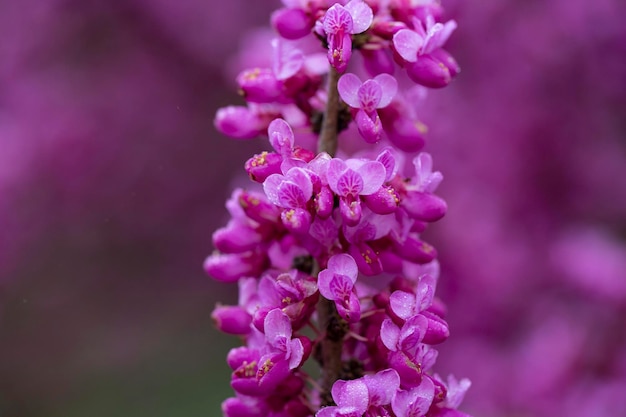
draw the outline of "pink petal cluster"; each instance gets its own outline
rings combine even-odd
[[[400,12],[393,2],[353,0],[346,2],[287,2],[271,19],[281,38],[272,40],[272,65],[242,71],[236,79],[248,106],[220,110],[215,126],[237,138],[250,138],[266,131],[270,148],[245,162],[246,172],[259,191],[237,189],[227,204],[232,220],[212,236],[216,251],[205,260],[205,272],[222,282],[239,282],[240,297],[238,305],[218,305],[212,316],[222,331],[241,336],[246,344],[230,351],[227,360],[233,371],[230,383],[237,396],[223,402],[225,416],[317,416],[462,417],[457,409],[470,381],[444,380],[432,371],[438,355],[435,347],[449,337],[445,305],[434,295],[439,272],[436,249],[420,237],[429,224],[441,219],[448,207],[435,193],[443,175],[433,169],[429,153],[405,154],[406,147],[418,152],[423,144],[422,134],[405,126],[415,125],[416,115],[410,109],[408,97],[400,92],[399,83],[411,80],[393,77],[394,33],[424,27],[424,55],[439,50],[452,30],[450,24],[435,23],[434,9],[427,4]],[[354,49],[363,52],[365,71],[372,70],[370,51],[375,51],[380,64],[388,57],[391,65],[363,80],[358,67],[344,75],[331,87],[347,106],[335,110],[344,123],[337,128],[339,150],[335,156],[316,148],[320,126],[314,121],[328,111],[331,92],[321,78],[326,74],[346,72]],[[310,356],[324,368],[324,343],[331,339],[340,344],[342,369],[329,386],[320,390],[302,366]],[[318,307],[330,303],[338,335],[322,324]],[[367,148],[351,155],[348,138],[354,125]],[[329,61],[321,66],[318,58],[320,39]],[[316,48],[306,39],[318,37]]]

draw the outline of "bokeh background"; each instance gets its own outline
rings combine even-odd
[[[241,61],[241,51],[255,42],[251,30],[267,26],[269,14],[280,1],[212,0],[28,0],[0,2],[0,417],[196,416],[219,415],[219,403],[230,394],[225,354],[238,340],[214,331],[209,314],[217,301],[235,302],[235,287],[211,281],[202,270],[202,261],[211,250],[211,232],[226,221],[224,203],[248,156],[264,147],[263,141],[233,142],[217,134],[211,123],[217,107],[240,102],[232,80]],[[463,408],[480,416],[543,416],[618,417],[626,415],[626,204],[626,27],[622,22],[626,8],[621,0],[555,0],[541,1],[449,0],[443,4],[459,24],[449,48],[464,70],[449,88],[430,94],[422,116],[430,128],[428,148],[446,179],[440,190],[450,205],[449,215],[426,236],[438,247],[443,267],[439,292],[448,304],[452,338],[441,348],[439,371],[469,377],[474,383]]]

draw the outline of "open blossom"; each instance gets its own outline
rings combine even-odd
[[[350,159],[343,161],[337,158],[333,158],[329,163],[328,167],[327,178],[330,189],[340,197],[340,213],[347,225],[355,226],[361,218],[362,210],[359,197],[372,194],[378,190],[382,185],[385,179],[385,168],[380,162],[374,161],[366,161],[355,159]]]
[[[413,21],[414,30],[408,29],[401,29],[393,35],[393,44],[396,51],[407,62],[407,73],[412,80],[419,84],[433,88],[440,88],[446,86],[459,71],[458,64],[442,47],[456,28],[458,24],[453,20],[449,21],[444,24],[435,21],[432,15],[428,15],[423,23],[417,19]]]
[[[367,143],[374,143],[380,140],[382,132],[382,125],[378,114],[376,110],[387,106],[394,97],[397,91],[397,81],[393,76],[386,74],[381,74],[363,83],[355,74],[348,73],[342,76],[338,83],[338,90],[341,97],[349,106],[358,110],[355,120],[359,131]]]
[[[328,268],[319,273],[319,286],[320,294],[330,300],[335,301],[338,312],[343,318],[350,322],[357,322],[360,317],[360,304],[358,298],[354,292],[353,288],[358,276],[358,269],[355,261],[350,255],[344,254],[332,256],[328,262]]]
[[[367,30],[371,24],[373,19],[373,13],[371,8],[362,0],[351,0],[345,7],[337,3],[330,7],[324,16],[322,26],[328,42],[328,59],[332,66],[340,73],[344,72],[352,54],[352,35],[361,33]]]

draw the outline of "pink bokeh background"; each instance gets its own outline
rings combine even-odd
[[[211,122],[217,107],[240,102],[232,79],[251,29],[265,26],[278,1],[107,1],[36,0],[0,3],[0,181],[0,416],[198,416],[219,413],[219,404],[230,392],[224,356],[235,340],[213,330],[209,314],[217,301],[234,302],[236,288],[206,278],[200,265],[211,249],[211,232],[226,221],[224,203],[234,183],[241,181],[243,161],[266,145],[263,139],[235,143],[217,134]],[[463,68],[459,77],[446,89],[430,93],[422,115],[430,129],[427,147],[445,178],[441,191],[451,209],[445,219],[432,227],[427,236],[439,249],[442,268],[439,293],[448,304],[452,337],[442,346],[439,364],[442,373],[453,372],[474,381],[463,408],[478,417],[530,416],[621,417],[625,411],[626,373],[626,31],[622,21],[626,8],[619,0],[481,1],[449,1],[442,3],[460,26],[450,40],[450,50]]]

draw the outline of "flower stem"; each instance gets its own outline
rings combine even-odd
[[[339,78],[339,73],[331,65],[329,72],[328,78],[327,101],[319,137],[318,148],[318,152],[325,152],[334,157],[336,153],[338,145],[337,134],[338,136],[338,123],[340,106],[339,105],[339,96],[337,86]]]
[[[319,327],[323,334],[323,338],[318,346],[317,359],[321,366],[321,389],[320,396],[321,406],[328,406],[334,404],[331,394],[331,389],[335,381],[339,380],[342,370],[342,355],[343,341],[348,329],[344,320],[339,317],[334,302],[320,296],[317,308]],[[337,88],[339,74],[331,65],[328,78],[327,101],[318,143],[318,151],[327,153],[331,156],[335,156],[338,146],[338,140],[339,96]],[[315,272],[319,273],[319,267],[316,263]]]

